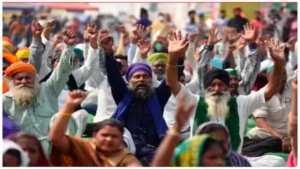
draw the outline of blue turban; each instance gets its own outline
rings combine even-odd
[[[152,71],[151,67],[144,63],[134,63],[130,65],[127,70],[125,75],[128,82],[133,75],[135,73],[139,71],[141,71],[146,72],[151,78],[152,76]]]

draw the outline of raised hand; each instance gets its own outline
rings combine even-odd
[[[87,27],[87,32],[89,41],[92,48],[97,49],[98,49],[97,40],[98,36],[98,32],[97,27],[95,24],[88,24]]]
[[[77,41],[75,34],[71,31],[67,29],[66,28],[63,32],[63,39],[65,43],[66,44],[70,46],[74,46],[76,43],[76,39]]]
[[[113,51],[112,49],[114,41],[113,42],[113,37],[108,35],[105,35],[101,40],[99,43],[99,44],[103,49],[106,56],[111,56],[113,55]]]
[[[271,39],[271,42],[269,42],[268,47],[270,54],[275,63],[279,64],[284,66],[286,64],[286,60],[284,50],[285,50],[285,46],[281,47],[280,48],[279,40],[277,40],[275,44],[274,39]]]
[[[181,95],[179,100],[177,106],[175,114],[176,116],[176,121],[174,127],[176,130],[181,131],[181,129],[188,121],[192,111],[194,109],[195,105],[196,104],[192,104],[188,105],[187,109],[183,108],[185,107],[185,102],[184,104],[186,96],[185,95]]]
[[[292,81],[292,87],[295,93],[295,90],[297,94],[298,85],[297,84],[298,79],[297,81],[298,78],[297,75],[297,71],[296,69],[294,77]]]
[[[248,24],[244,25],[244,29],[245,33],[244,35],[242,34],[239,35],[241,36],[250,44],[255,43],[256,39],[255,34],[255,28],[252,24],[246,23]]]
[[[141,55],[142,59],[146,59],[147,57],[148,52],[149,52],[151,47],[150,42],[145,40],[146,39],[141,39],[143,40],[139,40],[138,43],[139,51]]]
[[[144,29],[146,28],[142,25],[140,24],[138,25],[136,30],[139,37],[139,39],[144,38],[145,38],[146,34],[150,32],[149,31],[152,29]]]
[[[98,36],[98,42],[100,42],[102,38],[103,38],[107,35],[109,35],[109,29],[101,29],[100,31],[99,29]]]
[[[199,33],[194,33],[190,34],[189,38],[190,36],[190,39],[189,39],[191,43],[193,43],[199,35],[201,33],[197,32]]]
[[[218,33],[219,31],[216,32],[216,27],[212,27],[209,31],[209,35],[207,43],[208,45],[213,46],[221,41],[223,39],[218,39]]]
[[[124,34],[127,33],[126,29],[124,25],[120,25],[116,27],[117,30]]]
[[[40,39],[41,37],[41,35],[43,31],[43,27],[35,20],[33,20],[31,24],[31,30],[34,38],[36,39]]]
[[[48,30],[52,32],[55,28],[56,24],[56,20],[54,19],[49,21],[46,23],[45,31],[46,30]]]
[[[188,38],[188,34],[187,33],[183,39],[182,36],[180,29],[177,34],[175,30],[173,33],[173,39],[171,39],[170,34],[168,37],[169,41],[168,52],[171,56],[180,57],[185,56],[185,53],[189,45],[189,42],[187,38]]]
[[[75,91],[70,92],[67,97],[66,101],[66,105],[65,106],[69,108],[75,108],[79,106],[82,102],[83,101],[86,99],[87,95],[87,93],[83,91],[79,90],[75,90]],[[70,113],[72,112],[67,112]]]
[[[243,51],[246,45],[246,42],[244,38],[240,37],[237,43],[237,47],[239,51]]]

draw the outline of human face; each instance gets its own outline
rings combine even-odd
[[[214,144],[207,148],[207,151],[202,154],[201,159],[201,166],[204,167],[220,167],[225,166],[225,161],[224,152],[220,146],[216,144]]]
[[[221,12],[220,15],[221,18],[225,18],[226,17],[226,13],[225,12]]]
[[[235,10],[233,11],[234,15],[235,16],[239,16],[241,12],[240,10]]]
[[[21,138],[16,141],[16,142],[24,151],[28,156],[30,160],[29,166],[34,166],[36,165],[39,158],[40,152],[38,144],[35,140],[28,138]]]
[[[117,62],[121,63],[122,67],[120,71],[121,75],[125,75],[126,71],[127,71],[128,65],[127,61],[123,59],[116,59]]]
[[[24,85],[27,87],[31,87],[31,89],[34,85],[34,75],[32,73],[26,72],[20,72],[13,76],[13,82],[15,86]]]
[[[152,67],[153,72],[154,72],[158,79],[160,79],[164,77],[165,77],[166,69],[166,65],[163,61],[159,60],[157,61],[156,61],[154,65]]]
[[[30,60],[26,58],[27,59],[21,59],[21,61],[26,63]]]
[[[230,84],[229,89],[230,93],[235,93],[237,91],[239,84],[239,80],[237,76],[231,75],[230,76]]]
[[[123,147],[123,136],[122,134],[117,127],[110,125],[108,125],[106,126],[98,131],[98,132],[93,134],[94,142],[97,148],[102,152],[107,155],[109,155],[119,150]]]
[[[145,72],[141,71],[134,73],[130,80],[130,84],[136,87],[136,89],[144,89],[148,87],[150,87],[151,81],[152,80],[150,76]]]
[[[223,147],[227,152],[228,148],[228,144],[229,146],[228,139],[228,134],[221,130],[217,130],[208,134],[216,137],[222,140],[223,142]]]
[[[9,154],[4,154],[3,157],[3,167],[16,167],[20,166],[20,162],[17,157],[14,156]]]
[[[225,92],[229,89],[228,88],[225,83],[224,84],[221,80],[217,79],[214,79],[210,85],[208,86],[207,90],[210,92],[216,92],[217,94],[220,93]]]

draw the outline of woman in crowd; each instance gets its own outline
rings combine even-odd
[[[50,162],[49,162],[41,145],[39,141],[36,136],[30,133],[26,132],[19,132],[9,137],[9,138],[17,144],[26,152],[30,159],[29,166],[34,167],[32,166],[37,166],[41,167],[46,166],[51,166]]]
[[[27,167],[29,163],[29,159],[25,153],[22,149],[22,148],[12,141],[10,140],[3,140],[2,146],[3,152],[3,167]]]
[[[223,147],[226,151],[226,166],[231,167],[251,167],[250,163],[244,157],[240,155],[236,152],[232,150],[231,151],[230,139],[230,135],[228,129],[224,126],[218,123],[212,122],[207,122],[198,127],[197,131],[197,135],[208,134],[212,135],[221,139],[222,139],[224,144]]]

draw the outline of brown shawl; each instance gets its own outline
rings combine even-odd
[[[110,156],[111,157],[106,157],[101,154],[101,152],[97,151],[93,143],[90,141],[79,138],[68,136],[66,136],[69,142],[70,146],[70,151],[68,154],[64,154],[57,148],[53,145],[52,146],[51,154],[50,155],[50,159],[53,165],[56,166],[91,166],[108,167],[112,167],[125,166],[127,161],[133,158],[135,158],[133,154],[128,150],[124,148]]]

